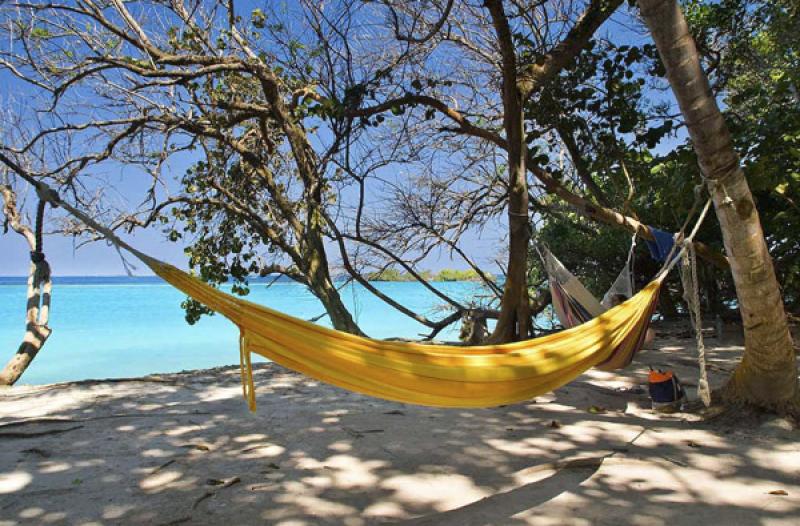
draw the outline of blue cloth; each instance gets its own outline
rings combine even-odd
[[[653,227],[649,227],[650,231],[654,234],[655,241],[645,240],[649,249],[651,255],[657,262],[664,262],[668,256],[674,245],[674,239],[673,234]]]

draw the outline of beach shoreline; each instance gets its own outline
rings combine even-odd
[[[238,366],[130,378],[15,387],[0,391],[0,435],[5,446],[0,452],[0,525],[45,524],[344,524],[350,526],[396,522],[415,524],[792,524],[800,512],[800,439],[787,420],[763,415],[743,426],[693,413],[657,414],[650,410],[645,388],[647,366],[660,364],[675,370],[693,394],[697,376],[693,338],[684,329],[661,329],[654,348],[643,351],[628,369],[613,373],[590,371],[556,392],[520,404],[481,410],[445,410],[382,401],[333,388],[269,363],[254,366],[259,412],[251,414],[241,396]],[[741,355],[740,342],[707,340],[712,385],[720,385]]]

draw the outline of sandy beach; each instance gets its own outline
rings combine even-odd
[[[363,525],[388,523],[466,525],[632,524],[643,525],[749,524],[792,525],[800,518],[800,437],[789,421],[771,416],[717,417],[693,413],[657,414],[650,410],[646,389],[647,364],[673,367],[693,394],[698,374],[693,340],[686,330],[661,330],[656,349],[644,350],[629,369],[615,373],[591,371],[560,390],[522,404],[482,410],[449,410],[409,406],[365,397],[318,383],[269,363],[255,368],[259,411],[250,414],[242,398],[237,366],[133,379],[16,387],[0,392],[0,525],[45,524],[188,524]],[[708,340],[712,386],[724,381],[742,351],[737,341],[712,338]]]

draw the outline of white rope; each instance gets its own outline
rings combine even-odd
[[[691,319],[694,325],[698,351],[698,361],[700,369],[700,378],[698,382],[698,394],[706,407],[711,404],[710,389],[708,384],[705,353],[705,349],[702,331],[700,312],[699,290],[696,263],[696,256],[693,241],[711,206],[712,201],[709,197],[689,236],[678,240],[671,251],[665,264],[657,276],[656,280],[663,280],[679,260],[683,262],[681,270],[681,277],[684,288],[684,298],[687,302]],[[677,246],[681,246],[679,252],[673,255]]]
[[[689,235],[682,239],[678,238],[667,257],[663,266],[654,279],[660,281],[664,279],[680,259],[683,254],[687,251],[689,246],[692,246],[692,242],[704,220],[713,201],[709,198],[697,220],[694,227]],[[676,255],[676,248],[681,246]]]
[[[684,299],[688,306],[690,318],[694,328],[696,340],[700,373],[700,377],[698,381],[698,396],[706,407],[711,406],[711,394],[708,379],[706,363],[706,353],[702,331],[702,323],[696,255],[695,248],[691,245],[682,254],[682,262],[680,270],[680,275],[684,290]]]

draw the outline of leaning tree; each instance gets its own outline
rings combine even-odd
[[[13,180],[7,168],[0,170],[0,197],[3,201],[4,233],[10,229],[24,238],[30,250],[31,258],[27,281],[27,294],[25,324],[25,333],[22,341],[17,350],[0,372],[0,385],[12,385],[18,380],[41,350],[52,331],[48,324],[52,291],[51,270],[43,251],[43,230],[46,201],[38,201],[33,226],[26,219],[17,193],[12,185]]]
[[[797,411],[800,404],[800,387],[798,383],[796,355],[789,329],[781,292],[760,220],[739,156],[733,146],[728,128],[711,90],[694,41],[680,7],[675,0],[639,0],[641,15],[650,29],[667,71],[667,76],[684,117],[709,191],[713,199],[733,277],[743,324],[745,340],[745,355],[722,393],[728,400],[747,403],[771,409]]]

